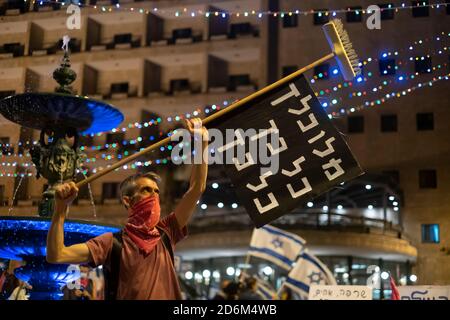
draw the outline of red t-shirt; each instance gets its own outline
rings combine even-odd
[[[181,292],[176,272],[171,259],[169,251],[165,247],[161,239],[157,244],[153,250],[149,255],[145,255],[129,237],[124,231],[120,265],[119,282],[117,296],[117,300],[165,300],[182,299]],[[108,265],[110,262],[110,256],[113,240],[113,233],[106,233],[90,240],[86,243],[89,249],[91,256],[90,266],[95,267],[102,265]],[[187,236],[187,227],[180,229],[174,213],[172,213],[159,221],[158,226],[165,231],[174,249],[175,244]]]

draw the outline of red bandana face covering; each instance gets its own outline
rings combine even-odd
[[[125,226],[125,230],[132,241],[148,255],[153,250],[160,238],[160,234],[156,227],[160,218],[160,212],[159,197],[156,193],[155,195],[147,197],[134,204],[128,211],[129,215],[127,223]]]

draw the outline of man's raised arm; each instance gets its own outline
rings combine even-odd
[[[74,182],[63,184],[55,187],[55,211],[52,217],[51,225],[47,237],[47,249],[46,258],[49,263],[60,264],[75,264],[88,263],[90,256],[88,246],[84,243],[77,244],[67,247],[64,244],[64,224],[66,212],[68,207],[77,196],[78,190]]]
[[[187,122],[186,120],[189,131],[196,137],[202,139],[201,154],[202,152],[202,160],[201,164],[193,164],[190,180],[190,185],[188,190],[178,204],[174,211],[179,227],[182,228],[188,223],[195,209],[197,202],[200,198],[206,187],[208,168],[208,153],[207,149],[208,145],[208,132],[206,128],[202,126],[201,119],[195,118]]]

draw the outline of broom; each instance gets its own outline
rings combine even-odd
[[[203,126],[214,120],[252,100],[270,91],[271,90],[288,82],[307,71],[335,57],[345,80],[350,81],[360,73],[359,63],[357,55],[352,47],[348,34],[344,29],[342,22],[338,19],[334,19],[322,27],[332,52],[303,68],[275,82],[248,96],[202,120]],[[164,139],[130,156],[119,161],[107,168],[85,179],[80,181],[76,184],[78,188],[99,178],[149,152],[169,143],[173,136]]]

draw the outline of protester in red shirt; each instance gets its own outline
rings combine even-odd
[[[173,212],[160,220],[158,176],[154,173],[138,174],[129,177],[123,181],[120,187],[122,203],[128,211],[128,220],[122,234],[122,248],[120,254],[120,267],[116,299],[137,299],[141,300],[154,299],[181,299],[181,291],[170,253],[176,243],[186,237],[187,233],[186,226],[192,215],[198,201],[206,186],[207,172],[207,155],[208,133],[199,118],[185,121],[191,134],[202,140],[202,152],[205,156],[200,164],[193,164],[189,188]],[[64,237],[63,226],[68,205],[76,198],[78,190],[74,182],[55,186],[56,193],[55,212],[53,216],[47,239],[47,261],[51,263],[66,264],[75,264],[88,263],[93,267],[111,264],[111,255],[114,238],[112,233],[106,233],[86,242],[66,247],[64,243]],[[165,235],[169,238],[172,248],[167,248],[161,239]]]

